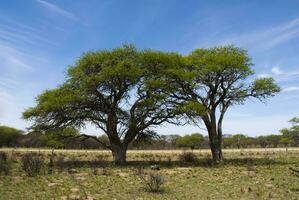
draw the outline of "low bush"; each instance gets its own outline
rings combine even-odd
[[[179,155],[179,160],[182,162],[187,162],[191,163],[192,162],[196,162],[198,160],[196,155],[194,153],[190,152],[183,152],[183,153]]]
[[[151,172],[148,174],[143,174],[140,176],[146,188],[149,192],[157,193],[162,191],[162,187],[165,182],[164,179],[164,177],[160,174],[156,172]]]
[[[37,175],[41,173],[44,168],[45,164],[43,157],[41,155],[34,153],[28,153],[23,156],[21,160],[22,169],[25,171],[28,176],[32,177]]]

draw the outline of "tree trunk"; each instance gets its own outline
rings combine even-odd
[[[222,145],[222,116],[220,120],[217,124],[215,113],[210,113],[210,117],[204,117],[203,119],[205,123],[207,130],[208,130],[209,140],[212,156],[213,162],[217,164],[223,162]]]
[[[218,136],[217,138],[217,133],[216,131],[212,131],[210,132],[209,130],[210,145],[212,156],[213,162],[217,164],[221,163],[223,161],[222,146],[222,141],[219,141]]]
[[[115,164],[118,165],[125,165],[126,163],[126,157],[127,147],[125,145],[119,144],[121,145],[112,145],[112,152],[114,159]]]
[[[217,164],[223,162],[223,159],[222,150],[220,146],[216,144],[215,146],[215,144],[211,144],[211,149],[213,162]]]

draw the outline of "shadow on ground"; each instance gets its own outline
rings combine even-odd
[[[213,167],[218,168],[226,166],[246,167],[249,166],[262,166],[281,165],[298,164],[297,162],[290,160],[286,161],[282,160],[266,158],[234,158],[230,159],[225,159],[223,163],[215,165],[210,159],[199,159],[193,162],[171,161],[128,161],[124,167],[146,167],[150,168],[151,166],[156,165],[162,168],[166,168],[189,167]],[[67,160],[65,161],[61,161],[57,163],[57,161],[54,165],[60,168],[76,168],[89,167],[93,168],[98,167],[123,167],[121,166],[117,166],[111,161],[99,161],[71,160]]]

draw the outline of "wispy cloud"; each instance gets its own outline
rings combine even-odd
[[[258,74],[257,77],[260,78],[266,78],[271,77],[271,74],[265,74],[267,73],[263,74]]]
[[[0,22],[0,40],[12,43],[18,43],[16,44],[24,43],[39,46],[43,44],[55,46],[57,46],[58,45],[54,42],[49,40],[44,37],[42,37],[40,31],[32,28],[28,26],[23,26],[25,25],[20,26],[19,24],[14,22],[10,22],[10,25]]]
[[[5,75],[3,74],[11,72],[13,73],[23,71],[33,71],[33,65],[41,61],[45,61],[44,57],[40,55],[38,49],[44,49],[49,46],[56,46],[56,44],[42,36],[41,32],[39,30],[23,24],[21,24],[12,20],[5,20],[1,18],[0,21],[0,61],[1,59],[0,68],[3,72],[0,76],[0,80]]]
[[[78,20],[76,16],[73,14],[61,8],[56,5],[43,0],[36,0],[36,1],[49,10],[60,15],[69,19],[77,21]]]
[[[1,87],[0,90],[0,119],[5,116],[2,115],[2,113],[4,114],[6,110],[12,106],[11,103],[13,99],[11,95],[5,91],[1,90]]]
[[[292,71],[288,71],[280,70],[282,69],[278,66],[276,66],[272,68],[271,71],[274,75],[278,75],[284,77],[282,76],[286,77],[299,76],[299,70]]]
[[[299,70],[290,70],[288,71],[284,70],[283,71],[279,65],[275,65],[277,66],[272,67],[270,72],[266,73],[262,73],[258,75],[259,78],[268,77],[274,77],[276,80],[281,81],[291,81],[299,77]]]
[[[253,46],[256,48],[266,49],[269,48],[282,44],[291,40],[295,38],[299,37],[299,17],[279,25],[273,26],[269,28],[263,30],[259,30],[254,32],[243,34],[236,36],[231,36],[230,38],[226,39],[221,42],[223,44],[230,44],[232,43],[247,47],[249,46]]]
[[[299,86],[289,86],[291,87],[287,87],[282,90],[282,92],[290,92],[299,91]]]
[[[0,44],[0,57],[2,61],[1,66],[1,67],[6,68],[12,70],[26,70],[31,70],[33,69],[31,65],[27,62],[27,60],[24,55],[21,51],[11,46],[3,44]]]

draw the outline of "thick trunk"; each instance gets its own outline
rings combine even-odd
[[[210,146],[211,149],[213,162],[217,164],[222,162],[223,160],[223,156],[221,147],[218,143],[214,144],[215,143],[211,143]]]
[[[222,146],[222,142],[218,136],[216,130],[210,130],[209,133],[210,145],[212,156],[213,162],[217,164],[217,163],[221,163],[223,161]]]
[[[203,118],[207,129],[208,130],[209,140],[212,156],[213,162],[217,164],[222,162],[223,161],[222,146],[222,123],[221,125],[222,120],[222,118],[220,122],[219,120],[217,124],[215,113],[210,113],[210,115],[209,117],[205,117]]]
[[[121,144],[119,145],[112,145],[111,147],[114,159],[115,164],[118,165],[125,165],[126,163],[126,157],[127,147]]]

